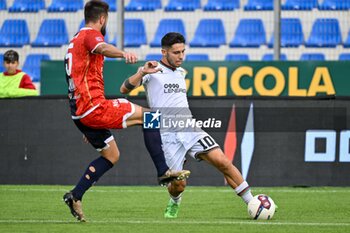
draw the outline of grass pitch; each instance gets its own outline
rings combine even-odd
[[[350,232],[350,188],[252,188],[254,195],[261,193],[271,196],[279,207],[273,219],[268,221],[258,221],[249,219],[246,205],[227,187],[188,187],[184,193],[178,219],[164,219],[163,214],[169,198],[165,188],[160,187],[128,186],[109,187],[95,186],[85,195],[83,202],[84,213],[88,222],[84,223],[77,222],[70,214],[62,199],[63,194],[72,187],[65,186],[36,186],[0,185],[0,232],[76,232],[122,232],[163,233],[174,232],[178,233],[191,232],[206,232],[211,233],[234,232],[284,232],[316,232]]]

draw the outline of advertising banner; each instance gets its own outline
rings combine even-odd
[[[241,172],[244,178],[253,186],[350,186],[350,180],[350,101],[346,99],[296,99],[256,98],[252,99],[216,98],[190,98],[191,113],[166,116],[166,112],[171,113],[173,109],[162,109],[158,111],[145,113],[144,128],[160,128],[168,133],[185,128],[184,135],[200,127],[207,132],[220,146],[228,158]],[[73,184],[78,180],[89,161],[97,157],[98,153],[89,145],[84,143],[80,132],[69,117],[69,108],[67,99],[48,99],[42,98],[6,99],[0,100],[1,115],[0,128],[0,145],[1,149],[0,164],[0,184]],[[112,131],[118,144],[121,155],[119,163],[98,182],[107,185],[157,185],[156,171],[143,142],[142,125],[122,130]],[[213,167],[204,162],[200,162],[188,157],[184,167],[193,173],[188,181],[190,185],[226,185],[223,176]],[[142,98],[129,98],[133,102],[146,107],[146,101]],[[213,144],[211,137],[200,141],[205,145]]]
[[[347,77],[350,72],[350,61],[297,61],[279,62],[184,62],[183,67],[187,72],[187,91],[189,96],[204,96],[208,97],[225,96],[291,96],[296,97],[329,96],[350,96],[350,79]],[[65,79],[65,69],[62,61],[43,61],[41,68],[41,95],[65,95],[67,92],[67,85]],[[119,88],[124,80],[136,72],[138,67],[143,65],[143,61],[133,65],[129,65],[122,61],[106,61],[104,68],[105,91],[107,95],[120,95]],[[142,86],[129,94],[132,96],[144,95],[144,90]]]

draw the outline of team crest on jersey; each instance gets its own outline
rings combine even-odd
[[[119,107],[120,105],[120,101],[118,99],[114,99],[113,101],[112,99],[113,107]]]
[[[103,40],[103,38],[101,37],[96,37],[96,39],[95,37],[96,41],[102,42]]]

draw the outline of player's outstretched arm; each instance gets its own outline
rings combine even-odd
[[[125,58],[126,63],[130,63],[132,64],[137,62],[137,55],[131,52],[125,52],[110,44],[104,43],[103,43],[99,45],[98,46],[94,51],[94,53],[102,54],[104,56],[112,58]]]
[[[158,66],[158,62],[156,61],[148,61],[143,65],[145,66],[140,67],[136,73],[124,81],[120,88],[120,91],[122,94],[126,94],[133,90],[135,88],[141,85],[142,81],[142,79],[146,74],[150,74],[158,72],[163,70],[159,67]]]

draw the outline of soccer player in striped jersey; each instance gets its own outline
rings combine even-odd
[[[185,116],[192,117],[187,98],[185,78],[186,72],[181,66],[184,58],[185,50],[185,39],[180,33],[168,33],[163,37],[161,42],[162,48],[162,57],[160,62],[153,61],[149,61],[134,74],[125,81],[132,85],[123,84],[120,89],[125,94],[130,92],[133,88],[143,84],[144,86],[149,106],[153,111],[160,110],[161,116]],[[178,126],[165,129],[161,127],[159,133],[160,133],[161,143],[153,144],[153,149],[148,151],[150,154],[157,153],[161,150],[163,151],[167,164],[171,169],[178,170],[182,170],[186,154],[199,161],[204,160],[218,169],[224,176],[228,183],[243,200],[247,204],[253,197],[248,184],[243,178],[240,172],[228,159],[213,138],[203,130],[196,128],[194,129],[182,128]],[[168,185],[168,191],[170,195],[170,199],[165,211],[164,217],[169,218],[176,218],[178,214],[179,206],[181,202],[182,193],[185,189],[186,184],[186,180],[179,181],[175,180]]]

